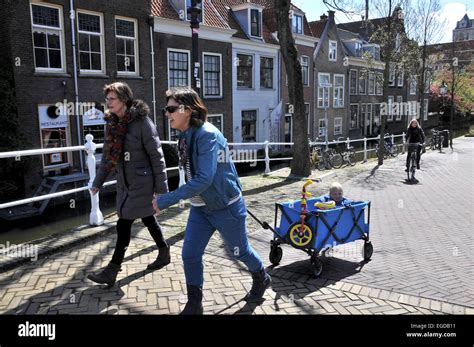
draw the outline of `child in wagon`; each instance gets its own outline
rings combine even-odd
[[[318,209],[326,209],[336,207],[341,207],[349,205],[351,202],[351,200],[344,197],[343,194],[343,189],[341,183],[335,182],[331,184],[329,190],[329,194],[324,195],[319,197],[315,200],[315,203],[319,202],[326,203],[334,201],[335,205],[331,207],[323,204],[318,204]]]

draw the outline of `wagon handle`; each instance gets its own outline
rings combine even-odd
[[[265,229],[269,229],[273,232],[275,233],[275,231],[267,222],[263,221],[263,222],[259,220],[256,216],[247,209],[247,213],[255,220]]]

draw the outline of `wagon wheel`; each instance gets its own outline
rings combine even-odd
[[[371,242],[369,241],[364,244],[363,255],[365,261],[371,260],[370,259],[373,253],[373,246]]]
[[[315,254],[311,256],[311,271],[312,275],[314,278],[318,278],[321,274],[322,273],[323,265],[322,261],[318,258],[316,254]]]
[[[308,248],[309,245],[311,245],[314,238],[314,233],[311,227],[305,224],[303,228],[301,223],[296,223],[291,225],[289,230],[288,237],[290,243],[293,247],[298,248]]]
[[[275,266],[279,265],[280,261],[281,261],[283,253],[282,248],[278,246],[271,246],[269,257],[271,263]]]

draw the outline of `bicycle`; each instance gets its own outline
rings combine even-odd
[[[417,167],[416,155],[418,147],[422,145],[419,143],[408,143],[407,146],[409,149],[409,153],[411,149],[409,164],[408,171],[407,170],[408,181],[412,182],[415,181],[415,175]],[[421,153],[420,151],[420,155],[421,157]]]
[[[435,150],[437,147],[441,154],[442,150],[442,144],[444,140],[444,137],[442,131],[437,131],[439,130],[432,129],[432,135],[430,143],[430,148],[431,150]]]
[[[356,164],[355,155],[355,150],[353,146],[348,146],[350,147],[344,146],[344,150],[339,152],[339,153],[342,157],[343,161],[344,162],[351,166],[353,166]],[[340,139],[344,139],[344,137],[339,137],[337,141],[340,141]]]
[[[384,136],[384,159],[387,159],[389,155],[393,157],[394,157],[398,156],[399,152],[399,150],[396,144],[392,143],[391,138],[391,134],[386,133]],[[379,143],[378,141],[375,148],[377,153],[378,153],[379,149]]]
[[[334,168],[339,168],[342,166],[343,162],[342,156],[338,153],[337,153],[335,149],[329,148],[323,150],[320,146],[312,145],[311,144],[310,160],[310,164],[312,168],[316,168],[319,170]]]

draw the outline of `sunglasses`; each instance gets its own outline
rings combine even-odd
[[[166,107],[162,109],[162,113],[165,114],[167,112],[171,114],[175,112],[182,107],[186,107],[182,105],[178,105],[180,106],[166,106]]]

